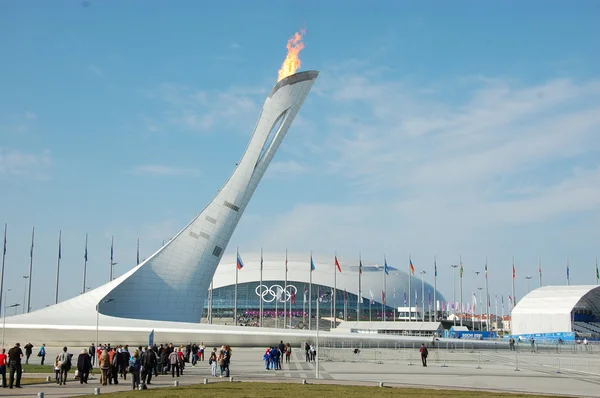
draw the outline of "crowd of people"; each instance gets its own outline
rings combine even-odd
[[[266,370],[282,370],[282,364],[283,358],[285,355],[285,362],[289,364],[292,350],[290,343],[285,344],[281,340],[279,346],[272,346],[267,348],[265,354],[263,355],[263,359],[265,363]]]

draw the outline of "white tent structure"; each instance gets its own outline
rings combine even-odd
[[[576,286],[550,286],[542,287],[532,291],[520,300],[512,312],[512,335],[564,333],[587,331],[593,332],[596,328],[600,329],[600,325],[594,325],[594,319],[600,318],[600,286],[592,285],[580,285]]]

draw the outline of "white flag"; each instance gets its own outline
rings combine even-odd
[[[276,299],[280,302],[284,301],[282,299],[283,290],[282,287],[278,286],[277,285]]]
[[[475,293],[473,291],[472,296],[472,302],[473,306],[477,306],[477,301]]]

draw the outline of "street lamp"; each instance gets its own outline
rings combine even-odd
[[[427,273],[424,270],[420,272],[422,279],[422,322],[425,322],[425,318],[424,293],[424,275]]]
[[[453,318],[454,326],[456,326],[456,289],[455,272],[457,267],[459,267],[459,265],[451,265],[451,266],[453,269],[453,313],[454,317]]]
[[[99,302],[96,306],[97,317],[96,328],[96,349],[98,349],[99,345],[99,305],[101,304],[108,303],[114,301],[114,299],[106,299],[108,300],[103,300]]]
[[[25,313],[25,309],[26,305],[25,303],[27,294],[27,281],[28,283],[29,276],[23,276],[23,278],[25,282],[24,292],[23,307],[23,314]]]
[[[530,291],[530,281],[532,278],[532,276],[526,276],[525,278],[527,281],[527,288],[529,294]]]

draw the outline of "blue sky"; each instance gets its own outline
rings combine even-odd
[[[53,302],[58,231],[63,230],[61,300],[76,295],[81,288],[85,232],[89,232],[89,286],[96,287],[108,280],[110,237],[115,236],[116,273],[121,274],[135,264],[136,239],[140,237],[142,257],[149,255],[201,210],[232,171],[245,148],[264,98],[276,81],[288,38],[301,28],[306,28],[301,70],[318,69],[321,74],[240,223],[228,250],[239,244],[241,251],[278,250],[333,252],[379,259],[385,251],[390,265],[403,269],[410,254],[417,269],[431,269],[435,253],[442,278],[447,281],[461,254],[465,268],[465,297],[483,283],[475,274],[488,258],[491,293],[510,295],[512,255],[517,267],[517,297],[526,293],[526,274],[536,280],[538,256],[542,256],[545,284],[564,284],[568,257],[572,284],[594,283],[594,257],[599,254],[600,199],[600,4],[594,1],[464,2],[422,2],[302,1],[221,2],[103,1],[28,1],[2,1],[0,15],[0,220],[9,226],[6,278],[10,303],[23,300],[23,275],[27,275],[31,227],[36,227],[32,306],[37,309]],[[452,285],[437,280],[441,292],[451,298]]]

